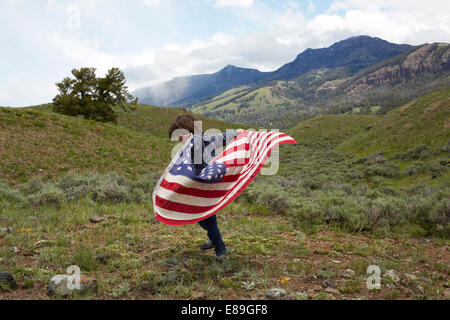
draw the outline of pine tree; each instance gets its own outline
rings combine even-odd
[[[137,104],[137,99],[133,100],[133,96],[129,93],[126,84],[126,80],[124,75],[119,68],[111,68],[103,78],[96,78],[96,68],[83,68],[72,70],[73,79],[68,77],[62,80],[62,82],[56,84],[59,94],[53,99],[54,111],[71,116],[82,116],[86,119],[90,119],[103,122],[116,122],[117,117],[112,107],[117,104],[123,105],[128,102]]]

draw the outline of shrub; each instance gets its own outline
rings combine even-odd
[[[446,144],[443,148],[443,151],[449,153],[450,155],[450,140],[448,140]]]
[[[43,189],[44,185],[44,183],[43,182],[39,180],[34,178],[29,181],[28,182],[21,185],[19,185],[19,189],[25,194],[28,195],[35,194],[39,192]]]
[[[392,197],[385,197],[383,198],[379,198],[372,201],[368,209],[365,213],[368,223],[367,228],[370,230],[374,230],[379,227],[388,226],[390,227],[401,223],[405,221],[409,217],[408,210],[406,203],[404,200]]]
[[[51,183],[47,183],[49,184],[44,185],[42,189],[37,193],[30,196],[30,201],[33,207],[42,206],[53,206],[60,207],[65,200],[65,196],[63,192],[55,185]]]
[[[432,156],[432,153],[428,148],[426,144],[420,144],[418,145],[407,152],[398,154],[394,156],[395,159],[408,160],[419,160],[419,159],[423,160],[427,159]]]
[[[386,163],[382,164],[374,164],[370,166],[365,168],[364,173],[365,177],[380,176],[390,178],[396,178],[400,176],[400,170],[399,166],[396,165],[391,163]]]
[[[413,217],[417,223],[427,230],[428,233],[442,236],[449,239],[450,233],[449,223],[450,217],[450,202],[444,190],[439,192],[425,197],[419,197],[414,201],[412,203],[412,211]]]
[[[25,196],[19,190],[12,187],[7,183],[2,181],[0,181],[0,201],[12,202],[18,204],[22,205],[26,205],[28,202]]]
[[[427,165],[423,162],[421,161],[417,161],[419,162],[414,162],[411,166],[407,168],[405,174],[409,176],[411,176],[424,173],[429,169]]]
[[[323,175],[316,175],[318,176],[310,177],[308,178],[303,181],[303,187],[312,190],[317,190],[321,188],[326,180],[327,180],[327,177]]]
[[[448,169],[446,165],[443,165],[439,162],[433,162],[430,169],[430,174],[433,179],[436,178],[437,178],[447,173]]]
[[[151,173],[153,174],[148,174],[136,180],[131,182],[131,186],[130,186],[133,191],[137,189],[139,189],[143,191],[143,193],[147,194],[151,194],[160,177],[160,173]]]
[[[98,185],[94,188],[92,196],[94,201],[99,202],[113,202],[117,203],[122,202],[131,203],[131,198],[126,187],[113,180],[112,181],[104,180]]]
[[[74,201],[82,198],[86,196],[93,191],[93,185],[96,177],[90,174],[67,174],[63,176],[58,180],[57,185],[64,193],[67,201]]]
[[[289,202],[289,194],[283,190],[273,185],[263,184],[251,184],[247,189],[245,194],[246,199],[257,204],[270,207],[274,212],[281,214],[286,212],[290,207]]]

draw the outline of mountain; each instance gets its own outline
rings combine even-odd
[[[207,101],[203,101],[192,108],[193,112],[217,119],[232,122],[237,121],[251,125],[267,126],[274,128],[289,128],[295,125],[300,121],[322,113],[384,113],[422,95],[441,89],[450,87],[450,45],[445,43],[433,43],[414,47],[396,56],[355,72],[350,70],[348,66],[314,69],[293,79],[285,81],[273,81],[265,85],[237,88],[224,93]]]
[[[298,55],[294,61],[283,66],[268,77],[271,80],[285,80],[292,79],[313,70],[327,68],[325,69],[348,68],[350,74],[397,55],[411,48],[411,46],[406,44],[401,45],[390,43],[384,40],[367,36],[357,36],[336,43],[328,48],[316,49],[309,49]]]
[[[152,87],[138,89],[131,94],[138,97],[141,103],[152,105],[171,106],[183,106],[194,103],[203,98],[214,96],[231,88],[247,84],[254,84],[260,82],[264,78],[264,73],[255,69],[241,68],[232,65],[228,65],[223,69],[213,74],[197,75],[177,78],[159,85]]]
[[[211,97],[237,86],[263,84],[276,80],[288,80],[305,74],[312,70],[325,68],[329,69],[342,68],[348,72],[352,73],[408,50],[412,46],[393,44],[381,39],[364,36],[357,36],[338,42],[328,48],[316,49],[308,49],[302,53],[293,61],[272,72],[263,72],[253,69],[240,68],[230,65],[213,74],[205,75],[199,75],[177,78],[157,86],[138,89],[132,93],[144,104],[183,107],[189,106],[206,98]]]

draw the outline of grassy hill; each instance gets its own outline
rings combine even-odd
[[[337,148],[337,151],[349,153],[353,153],[358,157],[374,154],[378,152],[383,152],[388,156],[398,153],[405,152],[420,144],[425,144],[434,149],[442,149],[450,140],[450,89],[445,89],[419,98],[407,104],[388,113],[378,121],[374,123],[372,128],[366,132],[361,132],[345,142]]]
[[[296,105],[296,101],[291,97],[280,94],[276,92],[277,90],[276,86],[267,86],[260,88],[241,88],[233,89],[216,98],[210,102],[194,108],[193,107],[192,112],[224,121],[235,122],[241,119],[241,121],[250,125],[257,125],[261,124],[268,125],[271,124],[264,119],[271,119],[274,112],[278,112],[287,106],[292,108]]]
[[[377,122],[382,117],[373,115],[323,115],[301,122],[296,126],[288,130],[289,134],[301,142],[312,144],[328,144],[332,146],[335,146],[343,142],[364,131],[367,126]]]
[[[118,115],[118,124],[105,124],[57,114],[51,111],[51,105],[26,108],[0,108],[0,180],[6,180],[13,183],[23,182],[33,178],[53,179],[67,172],[84,172],[88,171],[102,173],[113,171],[132,176],[161,171],[169,161],[170,151],[174,144],[168,140],[168,128],[172,120],[178,115],[186,112],[182,110],[153,107],[144,105],[133,106],[128,106],[125,111],[120,108],[116,108]],[[196,116],[203,121],[204,129],[215,128],[222,130],[240,127],[236,125],[232,125]]]

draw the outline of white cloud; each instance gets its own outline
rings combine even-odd
[[[6,107],[8,106],[19,107],[42,104],[51,102],[52,98],[57,95],[57,90],[55,84],[56,81],[52,81],[47,79],[35,78],[29,78],[13,77],[4,82],[5,83],[0,82],[0,106]]]
[[[254,2],[254,0],[216,0],[215,3],[215,7],[221,8],[228,7],[236,7],[249,8],[253,6]]]
[[[395,43],[407,43],[415,45],[427,42],[450,42],[450,2],[431,0],[426,1],[402,0],[391,1],[385,0],[360,1],[352,0],[335,1],[328,10],[308,19],[294,2],[286,2],[284,6],[274,8],[257,1],[206,0],[218,7],[248,7],[253,6],[251,10],[240,10],[233,13],[250,21],[261,21],[267,28],[256,31],[236,32],[218,32],[208,37],[177,42],[163,43],[158,46],[147,45],[138,49],[129,49],[119,44],[116,49],[105,50],[105,41],[100,34],[92,33],[88,39],[75,32],[67,34],[62,28],[57,31],[34,27],[39,24],[37,20],[23,19],[19,22],[20,14],[16,11],[17,34],[28,32],[30,48],[48,52],[48,61],[55,62],[52,73],[57,69],[59,74],[45,74],[46,79],[39,81],[39,75],[27,77],[34,80],[22,81],[18,77],[0,78],[0,105],[9,104],[21,105],[42,103],[51,100],[54,95],[54,83],[61,80],[73,67],[92,66],[97,68],[100,75],[115,66],[120,67],[126,73],[128,84],[131,90],[169,80],[174,77],[215,72],[229,64],[245,67],[256,68],[262,71],[271,71],[292,60],[305,49],[325,47],[351,36],[365,34],[382,38]],[[94,3],[101,4],[106,0],[79,0],[83,15],[94,15],[98,13]],[[101,14],[96,21],[98,26],[109,29],[112,24],[120,23],[126,28],[126,21],[118,21]],[[47,10],[56,14],[62,5],[57,1],[48,0]],[[150,5],[162,4],[162,1],[140,0]],[[312,5],[308,9],[317,11]],[[311,0],[306,4],[314,4]]]

